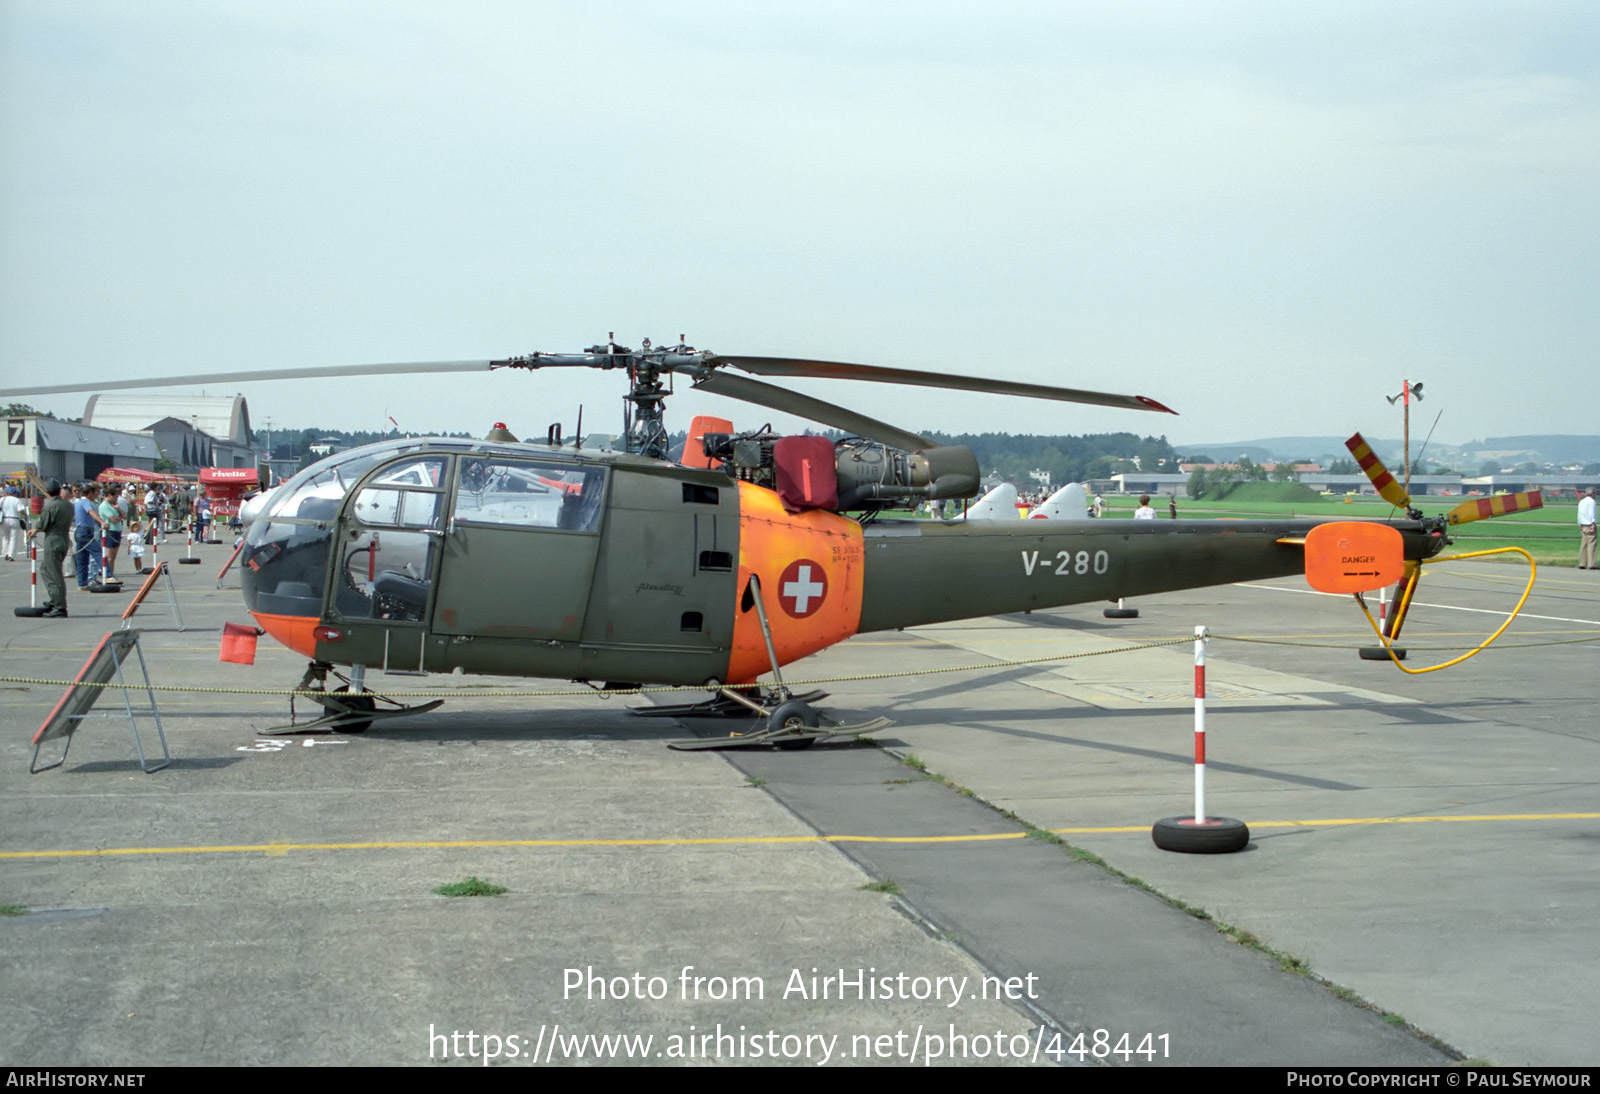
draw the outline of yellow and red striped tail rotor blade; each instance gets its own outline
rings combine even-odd
[[[1543,508],[1542,492],[1538,491],[1519,493],[1498,495],[1466,501],[1451,510],[1448,515],[1448,521],[1451,525],[1460,524],[1521,511]]]
[[[1394,478],[1365,441],[1360,433],[1356,433],[1345,442],[1347,448],[1385,500],[1398,507],[1405,508],[1410,505],[1410,498],[1402,485]]]

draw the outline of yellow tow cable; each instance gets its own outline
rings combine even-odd
[[[1416,669],[1409,668],[1400,661],[1363,599],[1357,594],[1356,600],[1392,662],[1404,673],[1416,675],[1435,671],[1461,663],[1485,649],[1501,636],[1521,611],[1531,593],[1538,568],[1531,555],[1520,547],[1508,546],[1499,548],[1463,553],[1421,561],[1425,563],[1451,561],[1509,552],[1521,553],[1527,560],[1530,570],[1526,586],[1516,605],[1500,627],[1475,648],[1455,658],[1437,665]],[[1410,583],[1398,608],[1399,616],[1403,619],[1416,589],[1420,584],[1420,579]]]

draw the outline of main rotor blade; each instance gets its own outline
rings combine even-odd
[[[0,390],[0,398],[30,395],[101,391],[201,384],[226,384],[249,381],[377,375],[485,371],[507,362],[484,360],[470,360],[352,365],[343,365],[201,374],[172,377],[136,379],[111,379],[87,383],[49,384]]]
[[[723,395],[779,411],[800,416],[907,451],[918,451],[936,447],[932,441],[848,409],[817,399],[758,381],[718,372],[714,372],[693,384],[696,389]]]
[[[717,355],[709,359],[711,364],[725,364],[757,375],[811,377],[860,380],[1013,395],[1176,414],[1173,410],[1154,400],[1143,396],[1114,394],[990,379],[867,365],[802,359]]]

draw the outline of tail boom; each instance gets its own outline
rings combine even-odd
[[[1320,520],[1039,521],[969,522],[884,521],[867,527],[864,538],[865,569],[860,631],[872,631],[1294,575],[1305,572],[1304,550],[1297,544]],[[1444,546],[1443,530],[1418,521],[1397,521],[1408,560],[1430,557]]]

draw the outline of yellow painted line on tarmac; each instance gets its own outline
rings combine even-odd
[[[1436,823],[1600,819],[1600,812],[1576,813],[1414,816],[1378,818],[1336,818],[1313,820],[1254,821],[1248,823],[1253,828],[1269,828]]]
[[[869,836],[847,835],[825,835],[818,838],[822,841],[832,843],[850,842],[863,843],[910,843],[915,844],[938,843],[978,842],[1027,838],[1027,832],[1008,832],[1006,833],[957,835],[945,836]]]
[[[0,860],[69,857],[105,857],[174,854],[229,854],[248,853],[278,856],[293,851],[334,850],[478,849],[508,847],[555,848],[773,844],[821,842],[818,836],[626,839],[413,841],[383,841],[332,843],[293,843],[276,841],[264,844],[145,847],[0,852]]]
[[[829,835],[667,838],[392,841],[297,843],[278,841],[261,844],[74,849],[0,852],[0,860],[101,857],[176,854],[263,854],[273,858],[294,851],[537,848],[771,845],[821,843],[884,843],[917,844],[987,842],[1027,838],[1027,832],[934,836],[895,836]],[[1462,822],[1600,820],[1600,812],[1338,818],[1247,822],[1252,829]],[[1144,833],[1150,825],[1051,828],[1049,833],[1060,835]]]
[[[774,836],[675,838],[416,841],[379,841],[336,843],[295,843],[276,841],[263,844],[174,846],[0,852],[0,860],[54,858],[113,857],[173,854],[263,854],[274,857],[293,851],[350,850],[627,847],[790,844],[853,842],[909,843],[972,842],[1026,838],[1026,832],[941,836]]]
[[[1363,825],[1387,825],[1462,822],[1588,820],[1600,819],[1600,812],[1481,815],[1454,815],[1313,819],[1266,821],[1251,820],[1246,822],[1251,830],[1274,828],[1309,828]],[[1047,829],[1050,833],[1058,835],[1148,832],[1149,825],[1143,826],[1055,828]]]

